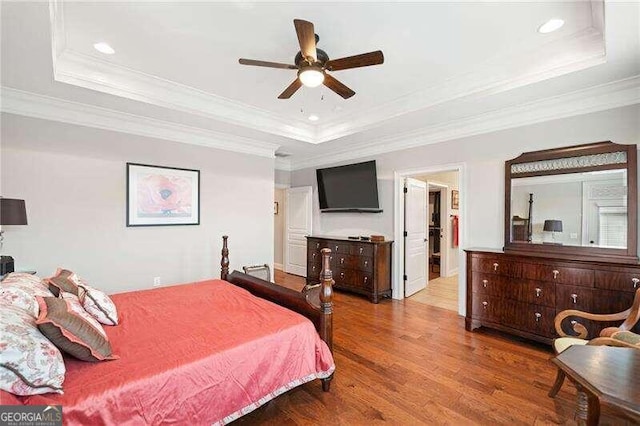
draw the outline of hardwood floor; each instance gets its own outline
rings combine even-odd
[[[427,287],[413,295],[409,299],[416,302],[422,303],[456,312],[458,312],[458,274],[450,277],[439,277],[429,281]]]
[[[337,368],[330,392],[322,392],[319,380],[305,384],[281,396],[237,421],[237,424],[261,424],[270,425],[293,424],[355,425],[385,423],[402,425],[435,424],[470,425],[520,424],[524,425],[575,424],[573,417],[575,389],[567,382],[554,400],[546,396],[554,379],[555,369],[549,361],[552,354],[548,347],[488,331],[465,332],[463,319],[454,312],[409,300],[399,301],[385,299],[376,305],[361,297],[338,292],[335,297],[334,320],[334,356]],[[283,286],[301,289],[305,280],[276,271],[275,280]],[[625,421],[603,416],[601,424],[624,425]]]

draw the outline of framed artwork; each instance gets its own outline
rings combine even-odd
[[[274,202],[274,215],[278,215],[279,211],[279,204],[278,202]]]
[[[131,163],[127,163],[127,226],[159,226],[182,225],[200,225],[200,170],[195,170]]]
[[[458,208],[459,210],[459,191],[457,190],[452,190],[451,195],[451,209],[457,210]]]

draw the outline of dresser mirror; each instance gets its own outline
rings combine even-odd
[[[602,260],[624,263],[637,263],[637,175],[636,164],[637,150],[635,145],[621,145],[608,142],[526,153],[505,163],[505,251],[536,255],[550,255],[577,260]]]

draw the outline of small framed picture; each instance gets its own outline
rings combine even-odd
[[[278,202],[274,202],[274,215],[278,215],[279,213],[279,204]]]
[[[200,225],[200,170],[195,170],[131,163],[127,163],[127,226],[159,226],[182,225]]]
[[[459,210],[459,191],[457,190],[452,190],[451,195],[451,209],[457,210],[458,208]]]

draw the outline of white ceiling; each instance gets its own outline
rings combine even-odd
[[[290,164],[295,168],[357,156],[374,144],[379,151],[431,143],[485,131],[640,102],[640,3],[563,2],[365,3],[298,3],[70,2],[55,0],[48,2],[2,3],[2,111],[176,140],[195,138],[197,143],[267,155],[277,148],[291,154]],[[325,88],[303,88],[288,101],[276,97],[294,79],[295,71],[242,66],[237,63],[239,57],[291,63],[298,49],[292,21],[295,17],[312,21],[320,38],[319,46],[334,58],[382,49],[386,57],[383,65],[333,73],[357,93],[346,101]],[[540,35],[535,29],[552,16],[564,18],[566,25],[555,33]],[[97,41],[107,41],[117,52],[107,57],[91,47]],[[321,118],[315,124],[306,119],[311,112]]]

